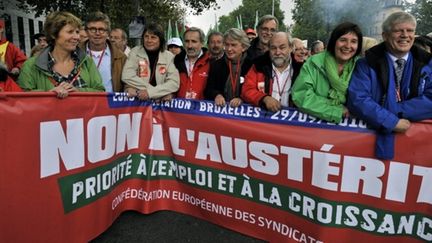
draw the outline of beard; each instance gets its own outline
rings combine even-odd
[[[280,57],[272,57],[272,60],[271,58],[273,65],[274,63],[274,66],[278,67],[282,67],[288,63],[288,58]]]

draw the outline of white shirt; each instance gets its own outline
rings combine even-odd
[[[273,98],[280,101],[282,106],[284,106],[288,107],[289,103],[289,96],[291,91],[292,77],[293,73],[291,65],[288,65],[286,69],[281,72],[279,72],[277,68],[272,64],[272,70],[273,68],[272,75],[273,79],[272,94],[271,94]]]
[[[101,75],[104,87],[106,92],[113,92],[112,78],[111,69],[111,54],[110,50],[108,46],[106,46],[105,51],[94,51],[90,50],[87,45],[87,54],[91,56],[99,71]],[[103,52],[103,57],[102,55]]]

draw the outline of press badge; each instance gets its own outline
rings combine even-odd
[[[139,64],[138,72],[138,76],[141,77],[149,77],[149,67],[147,59],[143,59],[145,60],[140,60],[138,64]]]
[[[197,95],[197,93],[193,91],[187,91],[185,95],[185,98],[188,99],[196,99]]]
[[[265,86],[264,88],[265,85],[264,82],[258,82],[257,85],[258,90],[262,92],[266,91],[265,90]]]

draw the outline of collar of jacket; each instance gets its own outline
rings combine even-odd
[[[47,72],[49,72],[48,68],[49,58],[49,52],[51,51],[51,47],[46,47],[48,48],[44,48],[41,53],[37,56],[36,61],[36,66],[43,70]],[[81,64],[84,60],[86,56],[86,53],[81,48],[77,47],[76,52],[77,52],[79,64]]]
[[[373,47],[367,51],[365,57],[368,64],[375,71],[384,91],[388,91],[387,90],[389,79],[389,69],[386,58],[387,49],[384,41],[380,44]],[[416,97],[418,94],[418,84],[421,77],[421,71],[422,67],[428,64],[432,60],[432,55],[414,45],[410,50],[413,60],[413,73],[411,77],[409,98]]]
[[[186,65],[185,64],[186,50],[184,49],[179,54],[175,56],[174,61],[176,68],[178,69],[179,73],[187,73]],[[199,57],[195,63],[198,65],[202,65],[209,61],[209,57],[207,48],[202,48],[203,54]],[[203,62],[200,60],[204,60]]]

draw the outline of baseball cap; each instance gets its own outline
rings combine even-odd
[[[246,34],[252,34],[256,35],[256,34],[255,30],[251,28],[248,28],[245,30]]]
[[[167,43],[167,46],[174,45],[179,46],[177,47],[182,47],[183,45],[183,44],[180,38],[176,37],[169,39]]]

